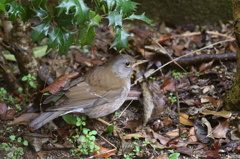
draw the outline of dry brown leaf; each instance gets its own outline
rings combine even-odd
[[[24,114],[23,114],[17,118],[15,119],[10,123],[9,124],[9,125],[24,124],[25,125],[30,121],[34,119],[39,116],[39,113],[26,113]]]
[[[123,135],[123,139],[128,140],[136,137],[139,138],[144,138],[143,134],[139,132],[139,133],[128,134],[124,136]]]
[[[179,135],[179,129],[175,129],[171,131],[169,131],[165,134],[169,136],[172,137],[178,137]],[[186,131],[187,130],[183,129],[182,128],[181,133],[185,133]]]
[[[167,78],[165,78],[163,83],[161,87],[161,88],[163,91],[165,93],[169,91],[171,92],[175,91],[175,81],[171,81]]]
[[[138,119],[139,120],[135,120],[127,121],[127,125],[126,123],[125,128],[128,128],[132,131],[130,132],[135,132],[136,129],[141,125],[142,125],[142,120]]]
[[[5,103],[6,102],[2,102],[1,100],[0,105],[0,118],[6,114],[7,112],[7,107]]]
[[[190,128],[188,136],[188,143],[194,143],[198,141],[198,140],[195,133],[195,128],[193,127],[191,128]]]
[[[23,138],[28,141],[31,146],[33,147],[36,152],[38,152],[42,149],[42,145],[45,143],[47,143],[50,139],[51,138],[50,135],[44,135],[36,133],[27,133],[29,134],[24,134]]]
[[[176,52],[174,52],[174,55],[178,57],[182,55],[182,51],[184,48],[184,46],[182,45],[175,45],[171,47],[173,48],[172,49]]]
[[[193,121],[192,121],[188,119],[190,117],[186,114],[182,113],[180,113],[180,123],[184,125],[191,126],[195,125],[194,124]]]
[[[79,74],[78,72],[73,72],[69,74],[61,77],[52,83],[52,84],[45,88],[41,91],[42,93],[47,92],[49,92],[53,94],[57,92],[61,89],[62,86],[63,88],[66,84],[69,78],[70,79],[77,77]]]
[[[95,142],[96,145],[100,147],[99,153],[95,154],[94,157],[95,158],[106,158],[106,159],[114,155],[116,155],[116,149],[108,149],[104,147],[102,147],[99,143]]]
[[[214,126],[213,133],[214,137],[217,138],[226,138],[226,135],[229,129],[229,120],[225,120],[223,121],[219,121],[219,123],[215,128]]]
[[[162,145],[166,146],[170,140],[170,138],[166,137],[163,136],[153,131],[152,132],[154,138],[159,140]]]
[[[16,112],[17,112],[17,108],[13,108],[13,109],[6,110],[8,111],[3,115],[1,115],[1,120],[5,120],[14,119]]]
[[[219,116],[225,118],[230,118],[232,116],[232,112],[230,111],[225,111],[225,110],[217,112],[217,111],[204,110],[203,112],[200,112],[205,115],[210,115]]]
[[[168,156],[170,155],[166,154],[164,154],[159,156],[155,159],[169,159]]]
[[[144,113],[144,120],[143,124],[146,125],[148,121],[151,117],[153,109],[154,109],[153,98],[151,92],[150,92],[148,84],[145,82],[143,82],[141,86],[143,90],[143,97]]]
[[[203,72],[209,69],[210,69],[210,68],[212,65],[214,61],[213,59],[212,61],[211,61],[207,63],[203,63],[199,68],[199,72]]]

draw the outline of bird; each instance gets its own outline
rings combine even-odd
[[[131,82],[131,75],[133,71],[135,66],[138,65],[133,57],[129,55],[125,54],[119,54],[111,60],[104,65],[96,68],[89,71],[83,76],[69,84],[68,89],[64,89],[57,92],[46,99],[43,103],[44,104],[48,103],[60,95],[62,95],[58,101],[52,106],[46,109],[46,111],[40,114],[37,118],[30,122],[29,126],[35,130],[38,129],[50,121],[60,116],[65,114],[78,112],[86,115],[90,118],[99,118],[110,114],[114,112],[120,108],[127,98],[128,94],[130,90]]]

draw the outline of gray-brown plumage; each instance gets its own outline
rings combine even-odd
[[[71,87],[67,90],[65,94],[54,106],[49,108],[43,113],[28,125],[36,130],[48,122],[52,120],[61,115],[73,112],[80,112],[85,114],[91,118],[97,118],[105,116],[116,111],[125,101],[130,90],[130,77],[133,70],[133,65],[135,62],[134,58],[128,55],[118,55],[108,63],[93,70],[88,72],[83,78],[78,79],[77,84]],[[47,103],[57,96],[62,93],[61,91],[54,94],[44,101],[44,103]]]

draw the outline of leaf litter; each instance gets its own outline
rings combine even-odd
[[[124,111],[128,101],[115,113],[108,116],[103,119],[113,125],[115,129],[112,134],[104,136],[106,126],[97,124],[95,120],[91,120],[87,121],[87,127],[95,130],[107,140],[97,136],[96,144],[100,146],[100,154],[93,154],[89,157],[102,158],[121,158],[126,154],[134,153],[135,157],[148,158],[166,158],[173,153],[167,150],[171,149],[176,153],[180,153],[181,158],[212,158],[216,159],[221,158],[225,158],[231,154],[235,155],[240,152],[239,136],[239,126],[235,120],[239,115],[222,109],[223,105],[223,98],[226,93],[232,86],[235,74],[233,71],[236,67],[235,61],[236,61],[234,38],[231,34],[233,28],[216,29],[208,27],[204,30],[200,32],[198,26],[195,26],[194,31],[185,27],[168,28],[167,25],[163,34],[161,30],[154,32],[149,26],[135,25],[126,30],[133,35],[129,38],[130,50],[124,50],[121,52],[130,54],[139,59],[145,59],[149,62],[142,65],[134,75],[133,82],[132,93],[128,99],[135,99],[130,106]],[[53,53],[41,59],[43,63],[48,64],[52,74],[57,78],[62,77],[41,91],[46,92],[54,93],[66,85],[67,81],[82,75],[93,67],[96,67],[106,62],[108,58],[117,52],[113,49],[109,49],[110,45],[113,41],[113,33],[104,26],[101,28],[96,28],[98,34],[94,41],[94,46],[89,46],[83,49],[71,47],[67,56],[63,56],[58,59],[59,63],[54,62]],[[56,119],[54,129],[49,125],[37,131],[36,135],[27,132],[25,136],[31,137],[30,144],[34,144],[35,141],[42,141],[34,147],[36,151],[43,151],[47,149],[51,151],[71,148],[73,145],[67,146],[67,137],[71,136],[75,126],[70,126],[60,119]],[[16,119],[11,123],[17,126],[27,123],[31,117],[24,114],[13,113],[13,117],[7,119]],[[0,116],[5,118],[6,114],[10,109],[9,103],[1,103],[0,108]],[[21,126],[21,131],[29,132],[26,126]],[[35,100],[32,105],[39,105],[40,101]],[[7,122],[4,122],[1,127],[6,127]],[[51,153],[51,152],[44,154],[40,153],[38,154],[44,156]],[[69,150],[64,155],[69,156]],[[48,148],[51,144],[54,148]],[[45,137],[46,134],[51,136]],[[73,72],[81,72],[76,74]]]

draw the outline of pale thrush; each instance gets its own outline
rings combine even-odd
[[[119,109],[126,99],[129,92],[131,83],[130,80],[133,69],[136,63],[134,58],[126,54],[122,54],[117,56],[111,60],[106,64],[90,71],[85,74],[85,76],[71,83],[68,90],[64,89],[52,95],[44,101],[44,104],[49,103],[53,99],[61,94],[64,94],[55,104],[54,106],[50,107],[43,113],[31,122],[29,126],[35,129],[39,128],[48,122],[62,115],[74,112],[78,112],[83,113],[90,118],[97,118],[105,116],[114,112]]]

